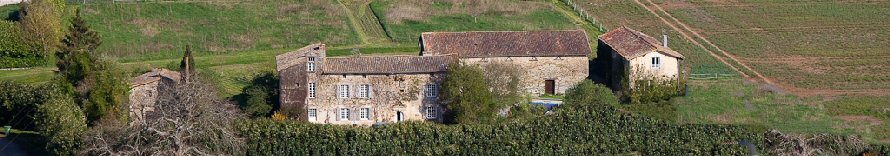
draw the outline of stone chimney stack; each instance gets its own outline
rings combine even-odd
[[[663,47],[667,48],[668,43],[667,36],[666,34],[663,34]]]

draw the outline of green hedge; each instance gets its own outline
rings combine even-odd
[[[443,125],[423,123],[402,123],[373,128],[349,126],[322,125],[294,122],[276,122],[269,120],[254,120],[240,121],[236,124],[247,141],[245,155],[316,155],[320,154],[357,155],[377,155],[381,154],[394,155],[418,154],[429,155],[590,155],[635,153],[647,155],[743,155],[748,153],[747,147],[737,144],[742,140],[757,143],[757,147],[762,147],[763,136],[742,126],[724,125],[678,125],[623,112],[606,105],[587,105],[574,108],[563,107],[553,114],[525,121],[518,121],[493,125]]]

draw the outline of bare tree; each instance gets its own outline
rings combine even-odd
[[[239,152],[240,146],[244,141],[237,135],[233,125],[233,120],[244,117],[238,113],[236,106],[222,102],[214,92],[214,88],[195,81],[188,83],[180,83],[167,90],[162,90],[154,111],[146,114],[145,122],[135,122],[128,125],[114,122],[105,122],[91,130],[85,139],[80,154],[87,155],[222,155]]]

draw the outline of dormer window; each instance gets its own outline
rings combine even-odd
[[[652,57],[651,60],[651,66],[653,69],[657,69],[661,67],[661,61],[660,57],[659,57],[655,56],[657,57]]]
[[[315,70],[315,57],[308,57],[307,67],[307,71],[312,72],[316,71]]]

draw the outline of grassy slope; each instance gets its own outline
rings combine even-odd
[[[175,58],[185,45],[192,45],[195,50],[202,53],[216,53],[289,48],[298,48],[310,43],[323,42],[333,45],[351,45],[359,42],[346,17],[343,7],[332,1],[319,1],[307,2],[299,0],[254,0],[239,2],[172,2],[156,3],[152,2],[136,3],[107,3],[99,2],[83,6],[86,19],[103,37],[103,45],[97,50],[101,53],[117,56],[127,56],[132,55]]]
[[[874,142],[890,140],[890,126],[872,120],[890,121],[890,106],[885,105],[882,101],[890,100],[886,97],[845,97],[838,99],[829,99],[817,97],[804,98],[773,92],[767,87],[737,79],[726,79],[724,80],[691,80],[690,85],[690,94],[685,97],[676,98],[672,101],[676,110],[678,122],[687,123],[743,124],[760,125],[788,132],[809,133],[828,133],[861,135],[867,140]],[[872,116],[864,119],[841,120],[846,116]]]
[[[392,11],[401,5],[406,5],[405,2],[396,0],[382,0],[371,3],[371,7],[376,15],[378,16],[384,25],[384,29],[391,35],[394,41],[401,43],[409,43],[417,46],[419,34],[423,32],[440,31],[500,31],[535,30],[548,30],[579,29],[571,20],[556,10],[546,2],[526,1],[516,2],[518,1],[500,2],[503,3],[519,3],[525,5],[530,5],[537,6],[536,9],[518,13],[484,13],[477,16],[462,12],[452,13],[448,10],[462,9],[462,6],[446,2],[437,2],[432,5],[421,9],[425,12],[449,12],[446,14],[439,14],[431,15],[414,20],[408,19],[398,21],[388,20],[387,15],[393,14]]]

